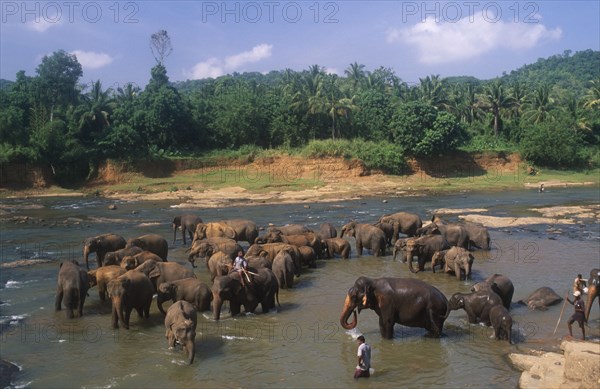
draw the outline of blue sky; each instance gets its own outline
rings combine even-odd
[[[600,1],[454,1],[448,2],[396,1],[65,1],[41,2],[2,1],[0,27],[0,78],[14,80],[17,70],[33,76],[43,56],[59,49],[74,53],[85,70],[81,82],[88,84],[100,78],[105,88],[119,86],[132,82],[144,87],[155,61],[149,47],[151,34],[164,28],[169,34],[174,50],[165,62],[171,81],[214,77],[233,72],[282,70],[288,68],[301,71],[316,63],[341,76],[350,63],[358,62],[371,71],[381,66],[392,68],[403,81],[413,83],[430,74],[449,76],[469,75],[484,79],[492,78],[542,58],[569,50],[574,52],[589,49],[600,50]]]

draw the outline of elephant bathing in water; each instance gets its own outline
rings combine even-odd
[[[600,269],[591,269],[590,276],[587,282],[588,286],[588,298],[587,302],[585,315],[587,320],[589,320],[590,311],[596,297],[600,296]],[[600,297],[598,301],[600,307]]]
[[[87,238],[83,241],[83,256],[85,260],[87,270],[89,270],[88,258],[90,253],[96,253],[97,261],[97,268],[103,266],[104,258],[106,254],[126,247],[126,241],[122,236],[110,233]]]
[[[343,238],[344,234],[355,238],[355,243],[357,255],[360,256],[363,254],[363,247],[371,250],[374,256],[378,257],[381,256],[385,256],[386,243],[384,231],[370,224],[360,224],[354,221],[353,221],[343,226],[342,228],[340,237]]]
[[[524,299],[518,301],[519,304],[527,305],[530,309],[535,310],[547,310],[547,307],[560,303],[564,299],[556,293],[552,288],[546,287],[542,287],[537,289]]]
[[[173,219],[172,223],[173,233],[173,245],[176,240],[176,233],[178,228],[181,227],[182,235],[182,239],[184,246],[186,243],[186,232],[189,236],[191,242],[193,240],[193,236],[195,232],[197,224],[203,223],[203,220],[198,216],[190,214],[184,214],[186,215],[177,216]]]
[[[393,339],[393,328],[395,323],[407,326],[424,328],[428,331],[428,335],[434,337],[441,337],[444,323],[450,312],[447,299],[443,293],[433,286],[420,280],[407,278],[381,278],[373,279],[362,276],[358,278],[353,286],[348,291],[340,319],[340,323],[343,328],[349,330],[355,328],[357,324],[357,315],[355,309],[359,312],[363,309],[369,308],[375,311],[379,317],[379,324],[381,336],[386,339]],[[353,321],[348,323],[349,316],[353,314]]]
[[[197,312],[194,306],[188,302],[181,300],[171,306],[167,311],[164,323],[166,330],[165,336],[168,341],[169,349],[173,349],[176,343],[180,343],[188,355],[188,363],[192,365],[195,355],[195,342],[197,322]]]
[[[80,317],[83,315],[83,307],[89,286],[88,273],[82,269],[76,261],[65,261],[60,264],[58,276],[57,289],[55,301],[55,311],[60,311],[63,303],[66,309],[66,314],[68,318],[73,318],[75,309]]]

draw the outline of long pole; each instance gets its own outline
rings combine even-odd
[[[565,296],[565,300],[561,309],[560,315],[557,322],[556,326],[554,330],[553,335],[555,334],[558,328],[560,322],[562,318],[567,301],[569,292],[569,290],[568,290]]]

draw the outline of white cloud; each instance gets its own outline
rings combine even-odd
[[[214,78],[221,76],[229,72],[240,70],[245,64],[255,63],[267,58],[271,57],[273,46],[268,44],[260,44],[247,51],[227,57],[223,60],[216,58],[212,58],[194,65],[191,71],[184,71],[184,74],[191,79]]]
[[[40,18],[36,21],[37,20],[32,20],[25,23],[25,26],[29,29],[34,31],[43,33],[44,32],[50,28],[57,26],[61,24],[59,20],[55,22],[50,21],[44,18]]]
[[[386,37],[389,43],[401,42],[417,47],[420,63],[433,64],[455,62],[474,58],[498,48],[517,49],[530,49],[545,39],[556,40],[561,38],[562,32],[560,28],[550,29],[539,23],[535,24],[506,22],[502,21],[492,23],[480,17],[472,18],[466,17],[454,23],[436,23],[434,19],[428,18],[423,22],[406,29],[389,29]]]
[[[339,76],[342,75],[342,72],[339,71],[339,69],[332,67],[326,67],[325,69],[325,73],[330,74],[334,74]]]
[[[77,59],[84,69],[97,69],[107,65],[113,62],[114,58],[107,54],[103,53],[98,53],[89,51],[75,50],[70,53],[77,57]]]

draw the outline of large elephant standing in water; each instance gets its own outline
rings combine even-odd
[[[178,228],[181,227],[182,235],[182,239],[184,246],[186,243],[186,232],[189,236],[191,242],[196,228],[197,224],[204,222],[200,217],[195,215],[189,214],[184,215],[177,216],[172,220],[173,236],[173,245],[176,240],[176,233]]]
[[[585,315],[587,320],[589,320],[590,311],[596,297],[600,296],[600,269],[592,269],[590,273],[590,277],[589,277],[587,282],[588,288],[588,296]],[[598,301],[600,307],[600,297]]]
[[[378,223],[385,223],[393,225],[393,234],[391,244],[393,245],[398,237],[399,233],[405,234],[410,237],[415,236],[418,229],[422,227],[422,220],[418,215],[406,212],[399,212],[389,215],[385,215],[380,218]]]
[[[436,288],[418,279],[402,278],[381,278],[373,279],[362,276],[357,279],[354,285],[348,291],[340,319],[341,326],[348,330],[355,328],[357,324],[356,308],[360,314],[361,309],[369,308],[375,311],[379,317],[380,333],[384,339],[393,339],[393,328],[395,323],[407,326],[424,328],[428,331],[428,335],[434,337],[441,337],[444,323],[450,312],[447,299],[443,293]],[[353,321],[348,323],[349,316],[353,313]]]
[[[80,318],[83,314],[83,307],[89,286],[88,275],[86,271],[80,267],[78,263],[74,261],[65,261],[60,264],[58,276],[57,289],[55,301],[55,310],[60,311],[63,303],[66,309],[66,314],[68,318],[74,318],[74,311],[77,311]]]
[[[378,257],[381,256],[385,256],[386,243],[384,231],[370,224],[360,224],[354,221],[353,221],[343,226],[342,228],[340,237],[343,238],[344,234],[355,238],[356,251],[358,256],[361,256],[363,252],[363,247],[371,250],[374,256]]]
[[[88,238],[83,241],[83,254],[85,261],[87,270],[89,270],[88,258],[90,253],[96,253],[97,261],[97,268],[103,266],[104,257],[107,253],[119,250],[125,248],[127,243],[123,237],[116,234],[109,233]]]
[[[168,249],[168,244],[167,240],[160,235],[156,234],[146,234],[136,238],[128,239],[126,247],[130,247],[135,246],[142,248],[144,250],[149,251],[159,256],[163,261],[167,261]]]

